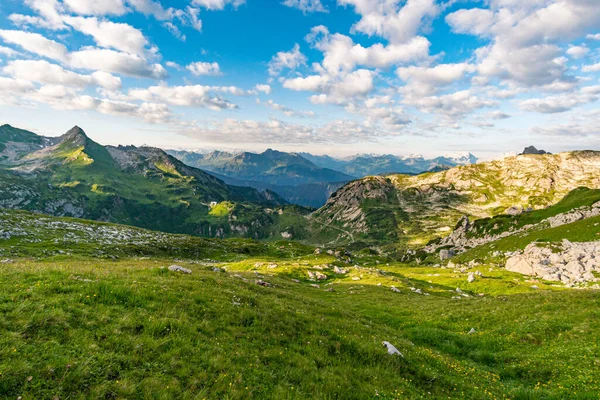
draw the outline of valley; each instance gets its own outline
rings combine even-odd
[[[426,398],[593,399],[600,390],[600,314],[600,153],[590,151],[522,155],[417,174],[381,174],[327,187],[333,193],[318,210],[291,204],[274,191],[291,170],[272,168],[258,188],[243,185],[243,181],[192,167],[155,147],[101,146],[76,127],[59,138],[46,138],[3,125],[0,154],[0,294],[0,393],[7,398],[241,398],[382,399]],[[392,344],[399,354],[389,354],[383,342]],[[288,187],[294,188],[329,184],[314,182]],[[271,158],[285,158],[287,154],[271,151]]]

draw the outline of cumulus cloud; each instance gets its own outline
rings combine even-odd
[[[380,36],[388,40],[392,43],[404,43],[416,36],[420,29],[438,15],[440,9],[435,0],[409,0],[402,2],[395,0],[338,0],[338,4],[346,6],[353,6],[355,10],[361,17],[360,21],[353,25],[353,31],[367,34]]]
[[[258,84],[254,87],[257,92],[261,92],[267,94],[267,95],[271,93],[271,86],[267,84]]]
[[[223,98],[219,93],[239,96],[249,94],[238,87],[227,87],[195,85],[179,86],[170,86],[163,84],[146,88],[134,89],[129,90],[128,95],[129,99],[134,100],[139,100],[147,102],[164,102],[172,105],[181,106],[202,107],[217,111],[228,109],[238,109],[237,105]]]
[[[158,64],[149,64],[147,60],[139,56],[107,49],[87,48],[69,54],[68,64],[75,68],[91,70],[98,70],[126,75],[136,77],[144,77],[158,79],[164,79],[167,75],[166,71],[162,65]]]
[[[463,78],[466,74],[475,72],[476,67],[467,63],[457,63],[455,64],[441,64],[434,67],[420,67],[414,66],[397,68],[396,73],[403,81],[407,82],[406,86],[402,88],[403,94],[411,96],[424,96],[433,94],[447,86]]]
[[[52,40],[48,39],[40,34],[15,30],[0,30],[0,37],[4,42],[19,46],[29,52],[45,57],[63,62],[68,61],[68,50],[64,45]]]
[[[320,93],[317,95],[311,96],[310,101],[316,104],[330,103],[339,104],[346,104],[348,100],[354,97],[361,97],[366,95],[373,91],[374,87],[373,79],[377,73],[373,71],[364,69],[360,69],[351,73],[333,78],[325,75],[314,75],[306,77],[301,77],[284,80],[283,85],[285,88],[297,91],[308,91]]]
[[[7,47],[1,46],[0,47],[0,55],[3,55],[7,57],[13,57],[18,55],[19,53],[15,50]]]
[[[63,2],[68,9],[74,13],[81,15],[94,15],[98,16],[109,15],[114,15],[119,16],[124,14],[128,11],[123,1],[124,0],[104,0],[100,1],[96,0],[63,0]]]
[[[228,4],[236,8],[246,3],[246,0],[193,0],[192,3],[194,5],[203,7],[209,10],[223,10]]]
[[[279,111],[283,113],[289,117],[315,117],[315,113],[312,111],[297,111],[285,106],[275,103],[273,100],[269,100],[263,103],[265,106],[274,110]]]
[[[587,65],[583,66],[582,69],[583,72],[600,72],[600,63],[595,63],[597,64]]]
[[[210,76],[221,75],[220,67],[218,63],[214,62],[211,63],[207,62],[194,62],[185,68],[190,71],[193,75],[198,76],[203,76],[208,75]]]
[[[98,46],[117,50],[129,53],[143,56],[149,43],[141,31],[125,23],[115,23],[95,18],[71,17],[66,17],[65,22],[70,26],[84,34],[92,37]]]
[[[588,48],[584,46],[571,46],[567,49],[566,54],[569,55],[571,58],[576,59],[580,59],[586,56],[589,52],[589,48]]]
[[[416,37],[403,44],[392,44],[385,46],[378,43],[366,48],[359,44],[355,44],[350,37],[340,34],[330,34],[328,29],[323,26],[316,26],[306,38],[314,47],[322,52],[324,57],[321,66],[331,75],[336,75],[343,72],[348,72],[359,66],[370,68],[386,68],[393,65],[408,63],[426,59],[429,53],[429,41],[423,37]]]
[[[323,5],[320,0],[285,0],[280,4],[282,4],[288,7],[295,8],[300,10],[304,13],[321,12],[329,12]]]
[[[567,81],[571,78],[565,65],[565,60],[561,58],[561,50],[557,43],[577,38],[600,24],[600,9],[595,2],[588,0],[564,0],[553,2],[540,1],[534,2],[524,2],[496,0],[489,3],[489,9],[476,8],[456,11],[446,16],[446,21],[454,32],[475,35],[492,40],[491,44],[478,50],[476,54],[479,62],[479,73],[484,76],[510,80],[519,85],[530,87],[550,84],[556,81]],[[584,49],[574,47],[568,54],[575,57],[583,55]]]
[[[90,75],[84,75],[69,71],[56,64],[52,64],[44,60],[17,60],[11,62],[1,70],[3,73],[12,77],[18,80],[28,80],[34,82],[45,84],[59,85],[80,87],[93,86],[99,86],[111,90],[118,90],[121,86],[121,79],[108,73],[97,71]]]
[[[298,44],[295,44],[291,51],[285,52],[279,52],[273,57],[269,63],[268,71],[270,76],[274,76],[278,75],[285,69],[295,70],[297,68],[305,64],[307,60],[306,56],[300,52],[300,48]]]
[[[412,105],[419,109],[421,112],[440,115],[452,120],[466,116],[476,110],[487,107],[491,107],[498,104],[494,101],[475,95],[471,90],[464,90],[439,96],[431,96],[419,98],[413,98],[405,100],[405,103]]]
[[[546,98],[530,99],[526,100],[519,103],[519,107],[523,110],[549,114],[566,112],[577,106],[597,101],[599,98],[600,90],[600,86],[591,86],[583,88],[580,92],[565,95],[544,97]]]

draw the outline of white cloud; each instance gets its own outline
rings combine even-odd
[[[488,99],[482,98],[473,94],[469,89],[460,91],[440,96],[433,96],[418,98],[413,98],[405,100],[406,103],[415,106],[422,112],[432,114],[439,114],[449,119],[453,120],[464,117],[474,111],[482,108],[495,106],[497,103]]]
[[[585,37],[588,39],[593,40],[600,40],[600,33],[596,34],[589,34]]]
[[[163,23],[163,26],[176,38],[184,42],[188,39],[187,38],[186,35],[182,33],[178,27],[168,20],[167,22]]]
[[[282,4],[288,7],[295,8],[300,10],[304,13],[319,12],[329,12],[323,5],[320,0],[285,0],[280,4]]]
[[[168,61],[164,64],[168,67],[171,68],[178,70],[180,70],[182,69],[181,65],[177,64],[176,62]]]
[[[158,79],[164,79],[167,75],[166,70],[159,64],[148,64],[147,60],[137,55],[122,53],[112,50],[107,49],[86,48],[69,54],[69,63],[72,67],[90,70],[97,70],[137,77],[144,77]]]
[[[297,91],[323,91],[329,82],[329,77],[320,75],[310,75],[312,76],[294,78],[290,79],[284,80],[283,85],[285,88]]]
[[[474,72],[477,69],[473,65],[466,63],[459,63],[455,64],[441,64],[434,67],[420,67],[414,66],[398,68],[396,72],[399,77],[408,84],[403,89],[404,94],[415,96],[421,96],[430,95],[440,90],[444,87],[463,78],[465,74]]]
[[[94,17],[90,18],[76,17],[66,17],[65,22],[77,30],[85,34],[93,37],[98,46],[117,50],[129,53],[143,56],[149,43],[141,31],[125,23],[116,23],[108,21],[100,20]]]
[[[306,64],[307,58],[300,52],[300,48],[298,44],[295,44],[293,48],[288,52],[279,52],[272,58],[270,62],[268,71],[271,76],[275,76],[279,74],[282,70],[287,69],[294,70],[302,65]]]
[[[124,14],[128,11],[123,1],[124,0],[63,0],[64,4],[69,8],[69,10],[77,14],[84,15],[94,15],[98,16],[109,15],[115,15],[119,16]]]
[[[485,118],[487,118],[495,120],[499,120],[506,119],[510,118],[510,115],[500,111],[493,111],[484,115]]]
[[[314,75],[303,78],[296,78],[284,80],[283,85],[286,88],[297,91],[312,91],[320,94],[309,97],[312,103],[317,104],[331,103],[343,105],[348,103],[353,97],[363,97],[375,90],[373,80],[376,75],[376,72],[364,69],[360,69],[346,75],[333,78],[323,75]]]
[[[218,63],[214,62],[211,63],[207,62],[194,62],[186,67],[186,69],[196,76],[203,76],[207,75],[210,76],[221,75],[220,67]]]
[[[438,15],[440,9],[435,0],[407,0],[405,3],[398,0],[338,0],[338,4],[346,6],[347,5],[353,6],[357,13],[361,15],[361,19],[352,27],[353,31],[364,33],[368,35],[377,35],[389,40],[392,43],[405,43],[415,37],[423,25],[427,25],[430,21]]]
[[[461,9],[446,16],[446,22],[452,27],[453,31],[457,33],[477,35],[480,36],[486,36],[490,35],[489,28],[495,23],[495,15],[491,10],[476,8],[470,9]]]
[[[491,39],[492,43],[476,52],[479,63],[480,74],[487,77],[508,80],[525,87],[534,87],[572,79],[569,75],[558,43],[570,41],[579,37],[600,24],[600,10],[595,1],[588,0],[530,1],[497,0],[489,2],[490,9],[479,9],[459,10],[448,15],[445,20],[455,32],[473,34],[487,39]],[[572,49],[570,56],[582,56],[583,49]]]
[[[158,85],[149,87],[144,89],[131,89],[128,93],[129,98],[133,100],[141,100],[147,102],[156,102],[160,101],[177,106],[184,106],[203,107],[218,111],[225,109],[235,109],[239,107],[214,93],[224,93],[236,95],[242,95],[247,94],[242,90],[235,87],[217,87],[197,85],[179,86]]]
[[[555,96],[551,96],[543,98],[534,99],[530,99],[520,102],[519,106],[522,110],[549,114],[566,112],[577,106],[597,101],[599,98],[600,86],[592,86],[583,88],[581,91],[567,95]]]
[[[17,60],[11,62],[1,70],[6,74],[18,80],[27,80],[44,84],[83,87],[97,85],[110,90],[118,90],[121,86],[121,79],[104,72],[96,72],[91,75],[83,75],[70,71],[66,70],[58,65],[50,63],[44,60]]]
[[[224,10],[225,6],[230,5],[236,8],[246,3],[246,0],[192,0],[192,4],[194,5],[203,7],[209,10]]]
[[[268,108],[279,111],[283,113],[289,117],[314,117],[315,113],[312,111],[297,111],[276,103],[272,100],[269,100],[264,103]]]
[[[24,93],[33,89],[34,87],[33,83],[28,80],[16,79],[9,78],[0,76],[0,92]]]
[[[589,48],[582,46],[571,46],[567,49],[566,54],[569,55],[571,58],[576,59],[580,59],[586,56],[589,52]]]
[[[24,25],[32,25],[38,27],[54,30],[60,30],[67,29],[63,22],[63,18],[61,14],[65,11],[63,4],[58,2],[58,0],[26,0],[23,2],[40,16],[33,16],[18,14],[12,14],[8,17],[13,23],[19,26]]]
[[[268,95],[269,94],[271,93],[271,86],[267,84],[258,84],[255,86],[255,90],[259,92],[262,92]]]
[[[0,55],[3,55],[9,57],[13,57],[19,54],[16,50],[7,47],[1,46],[0,47]]]
[[[583,72],[600,72],[600,63],[595,63],[597,64],[587,65],[583,66],[582,69]]]
[[[64,62],[68,60],[68,50],[64,45],[46,38],[40,34],[14,30],[0,30],[0,37],[4,42],[17,45],[29,52],[48,58]]]
[[[403,44],[391,44],[387,46],[378,43],[366,48],[359,44],[355,44],[350,37],[340,34],[330,34],[327,28],[323,26],[313,27],[307,38],[317,49],[323,52],[324,58],[321,64],[328,74],[333,75],[351,71],[358,66],[373,68],[386,68],[392,65],[402,64],[427,59],[429,51],[429,41],[423,37],[416,37]]]

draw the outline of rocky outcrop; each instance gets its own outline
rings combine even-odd
[[[600,275],[600,241],[592,242],[574,243],[564,240],[561,244],[555,247],[543,247],[535,243],[530,244],[521,252],[509,258],[506,262],[505,268],[510,271],[526,275],[538,277],[550,281],[558,281],[570,285],[577,283],[593,282],[600,281],[594,274],[594,271]]]
[[[569,212],[557,215],[549,218],[545,220],[551,227],[555,227],[567,224],[581,220],[593,217],[600,215],[600,202],[597,202],[590,207],[584,207],[573,210]]]
[[[536,224],[529,224],[517,229],[508,230],[496,235],[487,235],[479,237],[469,237],[469,233],[472,226],[467,215],[461,219],[452,233],[438,243],[425,247],[424,250],[431,253],[442,247],[451,247],[451,250],[462,251],[498,240],[512,235],[530,230],[539,227],[548,227],[552,228],[572,223],[577,221],[594,217],[600,215],[600,202],[596,202],[591,207],[581,207],[546,219]],[[442,253],[450,250],[440,250],[440,259],[444,260],[453,256],[441,258],[449,253]]]
[[[538,150],[536,147],[532,146],[527,146],[520,155],[536,154],[539,155],[548,154],[552,154],[543,150]]]

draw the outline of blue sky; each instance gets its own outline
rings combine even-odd
[[[167,148],[249,150],[276,149],[340,155],[363,153],[423,154],[434,155],[467,151],[489,158],[533,144],[551,151],[599,147],[600,8],[594,0],[196,0],[6,0],[0,3],[0,121],[48,135],[59,135],[77,123],[94,139],[105,144],[147,144]]]

